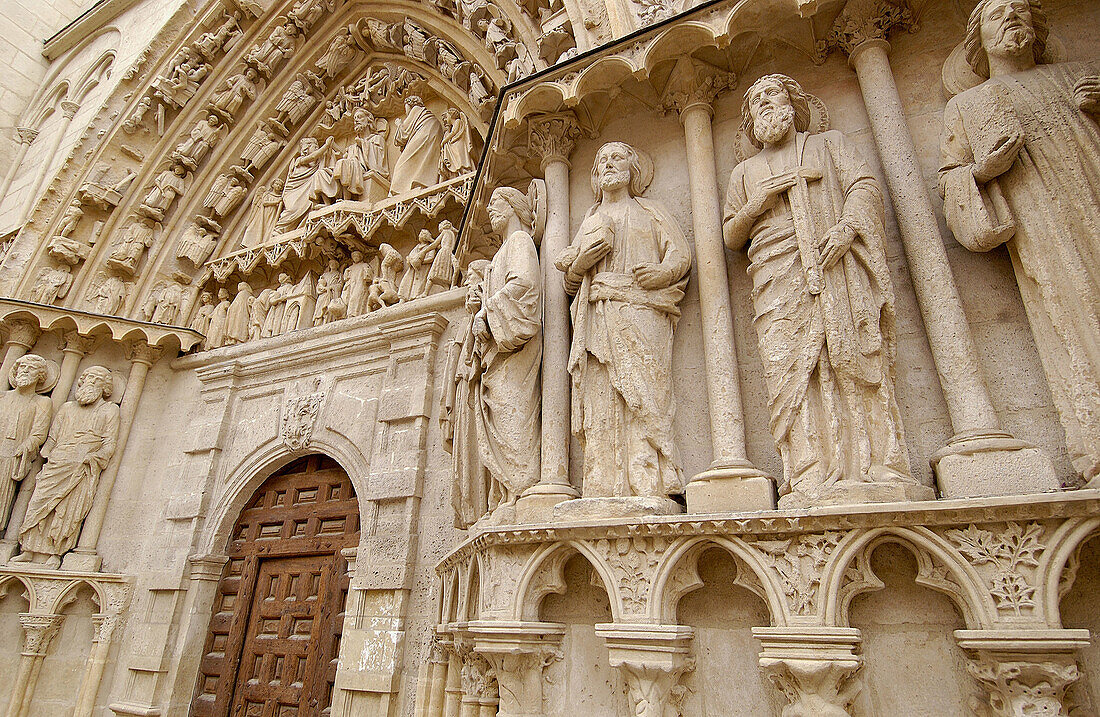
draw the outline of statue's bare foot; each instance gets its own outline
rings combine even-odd
[[[45,562],[45,568],[52,570],[56,570],[60,568],[61,564],[61,557],[57,555],[51,555]]]
[[[25,551],[9,559],[9,563],[18,563],[31,562],[32,558],[32,553]]]

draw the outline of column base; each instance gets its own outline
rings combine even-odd
[[[945,498],[979,497],[1059,491],[1062,487],[1056,475],[1051,460],[1039,449],[1026,442],[1013,438],[1010,434],[991,433],[974,436],[955,437],[931,458],[931,462],[941,496]]]
[[[553,522],[566,521],[580,521],[602,519],[626,519],[640,517],[681,514],[682,510],[680,505],[671,499],[662,497],[606,497],[584,498],[563,501],[553,507],[551,519]]]
[[[554,507],[565,501],[579,498],[579,492],[569,484],[539,483],[523,492],[515,506],[515,522],[522,524],[548,522],[552,519]]]
[[[63,557],[61,569],[66,571],[83,572],[98,572],[102,565],[102,558],[94,551],[83,552],[78,548],[68,553]]]
[[[688,513],[756,512],[776,509],[774,480],[746,461],[735,465],[713,466],[692,478],[685,488]]]

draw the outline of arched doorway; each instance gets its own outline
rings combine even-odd
[[[331,701],[348,583],[347,564],[340,551],[359,544],[359,511],[357,499],[346,472],[332,459],[317,454],[296,460],[267,479],[239,515],[226,548],[229,557],[215,600],[191,709],[192,717],[281,717],[285,715],[327,715]]]

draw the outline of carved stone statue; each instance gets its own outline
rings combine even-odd
[[[648,186],[652,172],[649,159],[627,144],[612,141],[599,149],[593,166],[592,183],[596,201],[587,213],[571,245],[558,258],[556,264],[565,274],[566,291],[576,297],[573,304],[573,341],[568,364],[573,384],[573,429],[584,447],[583,497],[641,496],[662,497],[682,490],[682,469],[673,439],[672,338],[692,258],[682,230],[662,203],[641,196]]]
[[[402,278],[398,291],[399,299],[403,301],[415,299],[427,295],[427,291],[430,287],[428,276],[432,263],[435,258],[439,244],[438,240],[434,238],[428,230],[424,229],[418,234],[418,242],[411,250],[406,260],[406,272]]]
[[[347,312],[347,308],[341,297],[343,289],[343,274],[338,260],[329,259],[326,270],[319,276],[316,287],[317,291],[316,301],[312,317],[312,325],[317,326],[343,318]]]
[[[244,227],[240,245],[244,248],[250,248],[262,245],[272,234],[281,209],[284,184],[283,179],[274,179],[269,189],[261,187],[257,189]]]
[[[256,69],[247,66],[244,71],[227,78],[211,97],[211,106],[230,117],[234,117],[245,101],[254,100],[260,87],[260,79]]]
[[[54,304],[57,300],[65,298],[72,284],[73,280],[70,268],[67,264],[59,267],[44,267],[39,273],[31,289],[31,300],[37,303],[48,305]]]
[[[280,123],[293,125],[298,123],[320,100],[324,94],[324,83],[313,71],[306,71],[299,74],[284,93],[276,107]]]
[[[493,230],[504,239],[485,273],[479,306],[472,322],[473,360],[479,362],[477,390],[471,419],[455,419],[459,423],[472,425],[476,431],[479,462],[488,476],[487,509],[492,511],[515,504],[521,493],[539,481],[541,450],[541,392],[540,375],[541,361],[542,281],[533,231],[535,212],[533,199],[513,188],[503,187],[494,191],[487,207]],[[483,479],[478,470],[474,475],[455,476],[473,482],[461,492],[465,495],[475,495]]]
[[[65,264],[75,265],[87,257],[90,250],[89,245],[71,237],[72,232],[76,229],[85,212],[79,201],[73,201],[69,206],[57,228],[56,232],[49,242],[47,250],[51,257]]]
[[[107,315],[117,315],[129,291],[131,285],[118,275],[111,273],[101,272],[85,298],[85,306],[90,312]]]
[[[146,251],[154,242],[156,223],[152,218],[135,216],[131,219],[118,243],[114,246],[106,262],[108,266],[131,277],[136,272],[138,264]]]
[[[269,309],[265,317],[261,332],[261,337],[270,337],[282,333],[283,321],[286,306],[286,302],[294,288],[293,281],[290,275],[286,273],[280,273],[277,280],[278,285],[269,299]]]
[[[76,384],[75,401],[67,401],[58,411],[41,452],[48,460],[37,476],[20,534],[21,553],[12,562],[44,562],[48,568],[59,568],[61,556],[76,544],[82,522],[92,506],[101,473],[115,453],[119,424],[119,407],[110,401],[114,388],[111,372],[103,366],[93,366],[83,371]]]
[[[438,227],[439,234],[437,238],[438,247],[436,255],[431,265],[428,275],[430,287],[440,287],[445,290],[454,287],[458,274],[458,260],[455,254],[457,243],[457,233],[452,223],[448,220],[441,220]]]
[[[225,337],[225,345],[232,345],[246,342],[249,337],[249,329],[251,314],[251,306],[254,300],[252,286],[246,282],[239,282],[237,288],[237,292],[230,304],[227,314]]]
[[[443,124],[446,128],[442,141],[442,146],[440,162],[440,174],[442,179],[448,179],[472,172],[475,167],[473,154],[474,148],[472,132],[467,119],[463,113],[456,109],[450,108],[443,113]]]
[[[216,218],[223,218],[231,214],[244,199],[248,192],[248,188],[244,184],[239,177],[234,174],[221,174],[216,179],[203,201],[203,207],[209,210],[211,215]]]
[[[381,257],[379,270],[371,284],[368,300],[368,310],[374,310],[398,303],[399,299],[398,288],[399,277],[404,268],[405,262],[401,254],[389,244],[383,242],[379,247],[379,252]]]
[[[331,196],[335,194],[335,189],[332,185],[331,172],[322,166],[322,160],[330,150],[334,141],[331,135],[322,146],[314,137],[306,137],[301,140],[299,147],[299,154],[291,162],[285,182],[282,198],[283,209],[276,221],[274,233],[292,232],[315,205],[316,197],[327,194]]]
[[[209,349],[220,347],[226,343],[226,333],[228,325],[228,316],[231,303],[227,289],[221,288],[218,292],[218,302],[213,309],[208,327],[204,344]]]
[[[186,260],[196,267],[202,265],[210,256],[216,247],[219,237],[214,223],[205,217],[199,216],[194,222],[190,223],[177,242],[175,254],[177,258]]]
[[[345,27],[334,37],[325,53],[317,62],[317,67],[326,77],[333,78],[341,72],[354,58],[357,51],[352,37],[350,28]]]
[[[221,51],[229,51],[236,43],[243,34],[240,23],[244,15],[239,11],[231,13],[225,13],[225,20],[215,29],[202,34],[195,44],[200,53],[209,60],[213,60]]]
[[[272,303],[272,299],[276,294],[276,289],[272,288],[265,288],[252,300],[249,312],[248,325],[248,341],[257,340],[263,336],[263,328],[268,314],[271,309]]]
[[[214,309],[213,298],[212,294],[208,291],[203,291],[200,295],[198,305],[191,320],[189,327],[205,336],[209,330],[210,323]]]
[[[903,430],[894,394],[895,308],[886,260],[882,193],[873,177],[839,131],[808,135],[809,101],[799,85],[788,76],[770,75],[759,79],[746,93],[742,111],[744,133],[763,151],[739,164],[730,176],[723,225],[727,247],[738,251],[748,243],[756,326],[771,410],[770,426],[784,466],[780,504],[791,507],[931,497],[931,491],[911,479]]]
[[[406,115],[395,121],[394,142],[402,150],[393,168],[390,193],[397,194],[408,192],[415,188],[431,186],[439,182],[439,165],[443,128],[437,117],[424,106],[423,100],[418,95],[409,95],[405,100]]]
[[[285,130],[273,120],[267,119],[258,124],[241,154],[242,169],[247,172],[257,169],[262,169],[282,148],[285,144]]]
[[[287,286],[281,297],[283,308],[279,333],[283,334],[288,333],[311,326],[315,300],[316,279],[311,271],[306,271],[301,280],[295,284]]]
[[[172,157],[193,170],[194,170],[214,146],[218,144],[225,135],[227,131],[225,124],[215,113],[210,113],[193,127],[187,138],[178,145],[173,153]]]
[[[6,526],[18,484],[27,477],[43,443],[47,437],[53,411],[50,399],[40,394],[50,391],[57,382],[58,370],[56,365],[35,354],[25,354],[13,364],[9,379],[11,389],[0,392],[0,531]]]
[[[153,323],[169,325],[179,325],[181,308],[185,297],[185,288],[189,281],[189,277],[178,272],[172,281],[162,281],[149,295],[142,308],[142,314],[144,319]]]
[[[1046,63],[1047,25],[1037,0],[982,0],[971,14],[965,42],[966,57],[976,74],[990,79],[950,100],[945,110],[940,182],[947,221],[957,240],[971,251],[987,251],[1007,242],[1022,296],[1075,468],[1087,481],[1100,476],[1100,296],[1100,185],[1100,63]]]
[[[266,76],[270,76],[272,72],[295,52],[301,39],[298,27],[290,21],[275,28],[265,41],[253,48],[246,57],[246,62],[253,65]]]
[[[351,265],[346,268],[343,273],[343,280],[342,301],[345,307],[347,318],[368,313],[368,301],[370,285],[375,276],[370,263],[364,260],[363,252],[353,251],[351,255]]]
[[[190,174],[186,166],[179,162],[173,162],[171,167],[161,172],[153,182],[153,187],[139,207],[141,213],[157,221],[162,221],[166,213],[176,199],[185,192],[189,184]]]
[[[153,94],[166,105],[177,109],[182,107],[193,97],[201,83],[210,74],[211,66],[200,57],[190,47],[185,47],[177,57],[167,74],[156,78],[153,83]]]
[[[368,192],[369,173],[373,172],[380,176],[386,176],[385,120],[377,120],[367,109],[359,108],[354,111],[353,116],[355,135],[348,144],[341,158],[336,162],[334,170],[334,179],[340,185],[342,198],[355,200],[372,197],[364,197]]]
[[[299,0],[288,13],[288,17],[307,33],[326,11],[331,13],[335,8],[336,0]]]

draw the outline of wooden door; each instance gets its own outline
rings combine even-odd
[[[238,519],[229,543],[229,560],[219,586],[191,712],[194,717],[310,717],[326,715],[330,705],[348,584],[347,565],[339,551],[358,544],[358,504],[346,475],[333,460],[320,456],[311,456],[294,462],[267,480]]]

